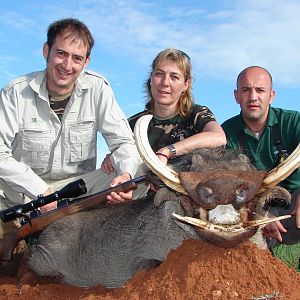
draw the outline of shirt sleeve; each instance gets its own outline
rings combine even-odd
[[[195,131],[199,133],[203,131],[203,129],[208,122],[212,121],[216,121],[216,119],[213,113],[205,106],[195,105],[195,106],[191,115],[191,118],[193,118],[194,127]]]
[[[99,130],[102,134],[107,144],[109,149],[112,153],[113,160],[118,174],[121,174],[125,172],[129,173],[134,178],[138,166],[141,162],[141,160],[136,147],[132,131],[126,118],[116,101],[110,86],[104,83],[100,95],[99,120]]]
[[[10,187],[17,192],[23,193],[30,198],[34,198],[38,195],[44,193],[48,186],[39,176],[35,174],[31,168],[25,164],[14,159],[12,153],[12,146],[15,141],[17,134],[19,130],[17,98],[16,94],[13,89],[6,90],[2,88],[0,96],[0,117],[1,121],[0,138],[0,178]]]

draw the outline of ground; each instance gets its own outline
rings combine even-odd
[[[184,242],[178,249],[171,251],[166,260],[158,267],[150,271],[138,273],[120,289],[109,289],[99,286],[87,289],[60,284],[50,279],[30,277],[26,279],[26,274],[20,270],[17,276],[0,276],[0,300],[5,299],[11,300],[16,299],[29,300],[84,299],[88,300],[103,299],[109,300],[114,299],[134,300],[143,299],[159,300],[166,299],[178,300],[183,299],[225,300],[230,299],[249,300],[253,299],[262,300],[266,299],[291,300],[300,300],[300,274],[289,268],[280,261],[272,256],[267,250],[260,250],[252,243],[246,242],[234,248],[224,249],[202,241],[194,241],[190,240]]]

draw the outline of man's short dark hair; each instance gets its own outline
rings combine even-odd
[[[57,36],[62,35],[65,31],[70,32],[70,35],[67,37],[71,37],[74,39],[81,39],[83,42],[86,47],[87,45],[87,52],[86,57],[90,57],[91,50],[94,44],[94,40],[92,35],[87,26],[82,22],[76,19],[70,18],[66,18],[68,19],[62,19],[54,22],[48,27],[47,36],[47,43],[49,47],[49,51],[54,44],[57,37]]]

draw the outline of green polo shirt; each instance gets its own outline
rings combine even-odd
[[[272,128],[274,124],[278,124],[278,128],[281,136],[281,142],[283,149],[287,150],[290,155],[300,142],[300,113],[296,111],[286,110],[278,108],[274,108],[270,106],[267,125],[261,135],[259,139],[253,136],[246,126],[241,113],[238,115],[224,122],[222,126],[226,134],[227,140],[227,149],[236,149],[241,148],[245,154],[247,154],[259,170],[271,170],[277,165],[278,159],[278,150],[273,142]],[[280,184],[292,193],[296,188],[300,187],[300,167],[285,180]]]

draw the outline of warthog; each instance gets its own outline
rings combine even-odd
[[[146,198],[119,205],[104,204],[103,207],[69,216],[49,225],[40,235],[37,245],[32,247],[29,264],[38,275],[62,277],[63,282],[79,286],[90,286],[101,284],[107,287],[119,287],[140,270],[153,268],[165,259],[170,250],[179,246],[184,239],[204,239],[224,247],[230,247],[254,235],[259,225],[267,222],[263,207],[267,199],[280,197],[289,201],[289,193],[278,186],[269,187],[265,183],[274,174],[255,170],[246,157],[236,152],[227,153],[223,150],[204,150],[185,157],[177,172],[163,165],[153,153],[147,141],[140,141],[141,136],[147,136],[143,130],[148,127],[138,121],[135,134],[139,150],[146,163],[169,187],[162,187],[154,197],[149,194]],[[276,182],[277,178],[271,178],[271,183]],[[163,172],[167,168],[167,173]]]

